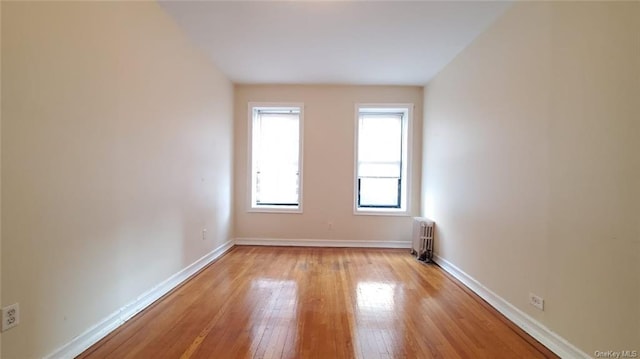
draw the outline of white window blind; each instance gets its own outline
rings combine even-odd
[[[253,112],[252,131],[252,208],[271,207],[277,207],[282,208],[299,206],[300,180],[300,108],[255,108]]]

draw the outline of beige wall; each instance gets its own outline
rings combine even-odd
[[[234,101],[235,125],[235,232],[236,238],[315,239],[362,241],[410,241],[410,217],[353,215],[354,181],[354,143],[355,103],[411,103],[415,104],[413,135],[413,184],[411,213],[415,216],[419,211],[421,155],[422,87],[364,86],[342,86],[236,85]],[[304,102],[303,201],[303,214],[248,213],[248,154],[248,102]],[[328,222],[333,222],[333,228],[329,227]]]
[[[198,51],[155,2],[2,2],[2,121],[2,305],[20,302],[21,325],[3,334],[3,358],[41,358],[231,238],[232,84]],[[201,240],[201,228],[208,228],[208,240]]]
[[[425,90],[425,110],[423,188],[423,213],[436,221],[438,228],[437,252],[490,289],[590,355],[596,350],[640,350],[640,140],[640,3],[517,3],[438,75]],[[528,292],[536,293],[545,298],[545,311],[541,312],[528,304]]]

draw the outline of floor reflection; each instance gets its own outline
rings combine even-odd
[[[262,278],[252,280],[250,290],[253,303],[250,323],[252,323],[251,331],[251,342],[250,353],[255,357],[289,357],[288,353],[294,353],[296,349],[297,335],[296,330],[297,326],[298,288],[297,283],[292,280],[278,280]]]
[[[368,282],[357,282],[356,294],[358,310],[364,314],[385,313],[394,309],[395,305],[395,293],[396,283]]]
[[[394,353],[402,351],[404,331],[399,315],[404,299],[403,287],[395,283],[375,282],[357,282],[356,293],[356,301],[354,339],[355,344],[354,353],[356,357],[364,358],[393,357]]]

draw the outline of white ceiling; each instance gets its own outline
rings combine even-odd
[[[424,85],[470,43],[509,6],[509,2],[487,1],[456,2],[452,1],[422,2],[315,1],[281,2],[260,1],[256,2],[230,1],[162,1],[161,5],[232,81],[238,83],[313,84],[373,84]]]

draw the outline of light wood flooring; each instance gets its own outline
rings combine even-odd
[[[437,266],[418,262],[404,250],[349,248],[247,247],[233,248],[221,258],[83,353],[80,358],[361,358],[556,358],[554,354],[526,334]]]

